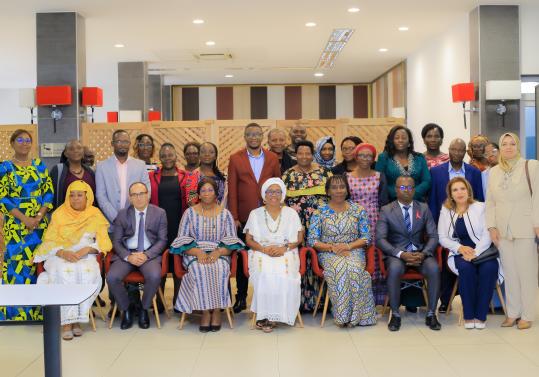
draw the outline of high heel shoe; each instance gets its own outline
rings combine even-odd
[[[517,325],[517,327],[519,330],[523,330],[531,328],[532,324],[532,322],[530,321],[520,320]]]
[[[506,318],[502,324],[501,323],[501,327],[512,327],[516,324],[518,323],[518,319]]]

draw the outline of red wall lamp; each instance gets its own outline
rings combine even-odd
[[[52,108],[51,115],[52,120],[53,118],[54,129],[54,133],[56,133],[56,121],[61,119],[63,115],[62,111],[58,106],[72,105],[71,88],[68,84],[63,86],[37,86],[36,91],[36,101],[38,106],[49,106]]]
[[[95,107],[103,107],[103,90],[98,87],[83,87],[82,90],[82,101],[81,99],[82,106],[89,107],[91,108],[91,118],[93,124],[94,122],[94,111]]]
[[[466,108],[466,102],[475,101],[475,90],[474,83],[472,82],[470,83],[461,83],[452,85],[452,98],[454,103],[458,102],[462,102],[463,112],[464,126],[465,130],[467,128],[466,123],[466,112],[480,111],[476,108],[472,108],[468,110]]]

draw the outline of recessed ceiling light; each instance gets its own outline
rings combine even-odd
[[[406,26],[402,26],[397,29],[400,31],[408,31],[409,29],[410,28]]]
[[[209,46],[214,46],[215,44],[215,42],[210,40],[210,41],[205,42],[206,45]]]
[[[381,48],[377,51],[382,52],[386,52],[389,50],[386,48]]]
[[[316,25],[316,23],[314,22],[308,22],[304,25],[307,27],[315,27]]]
[[[225,78],[232,78],[235,76],[231,74],[227,74],[226,73]]]
[[[314,73],[314,76],[317,77],[323,77],[324,75],[324,73],[320,72]]]
[[[117,48],[121,48],[125,47],[125,45],[120,43],[118,43],[113,46]]]
[[[201,19],[195,19],[191,22],[193,22],[193,24],[204,24],[205,21]]]
[[[348,12],[352,13],[356,13],[360,11],[360,9],[356,7],[352,7],[348,9]]]

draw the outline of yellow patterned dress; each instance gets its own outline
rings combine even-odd
[[[35,230],[29,231],[23,223],[9,212],[17,207],[24,215],[34,217],[42,206],[52,209],[53,187],[45,164],[38,159],[34,159],[29,166],[19,166],[10,161],[6,161],[0,164],[0,210],[4,216],[4,232],[5,252],[2,270],[2,284],[36,284],[36,268],[33,262],[34,250],[42,241],[42,236],[48,225],[48,219],[45,215]],[[29,307],[0,307],[0,320],[42,320],[41,308]]]

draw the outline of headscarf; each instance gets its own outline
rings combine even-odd
[[[331,169],[335,164],[335,145],[331,136],[325,136],[321,138],[316,142],[314,157],[315,161],[321,166]],[[322,149],[326,143],[328,143],[334,146],[334,150],[332,158],[328,161],[324,160],[321,154]]]
[[[284,201],[286,197],[286,187],[284,183],[280,178],[277,178],[273,177],[275,178],[270,178],[265,181],[261,188],[261,194],[262,198],[265,198],[266,192],[270,186],[274,185],[278,185],[281,189],[282,193],[281,202],[285,202]]]
[[[86,233],[95,233],[98,247],[101,252],[106,253],[112,249],[112,244],[108,234],[109,223],[98,208],[93,206],[94,196],[92,189],[87,183],[81,180],[77,180],[70,184],[67,189],[64,203],[53,212],[51,222],[43,237],[43,242],[36,251],[35,256],[38,261],[43,259],[51,250],[59,247],[64,248],[68,248],[79,243],[82,237]],[[71,207],[69,198],[72,191],[84,191],[86,194],[86,207],[83,211],[78,211]]]
[[[374,145],[367,143],[359,143],[354,150],[353,154],[356,159],[360,150],[365,149],[366,149],[370,150],[373,154],[373,161],[376,160],[376,156],[377,154],[376,149],[374,146]]]
[[[499,165],[502,170],[507,173],[511,171],[516,164],[521,158],[520,149],[520,140],[518,136],[513,133],[509,132],[501,135],[499,142],[500,150],[499,157]],[[501,151],[502,147],[502,140],[507,136],[512,137],[516,144],[517,151],[517,155],[512,159],[505,159]]]

